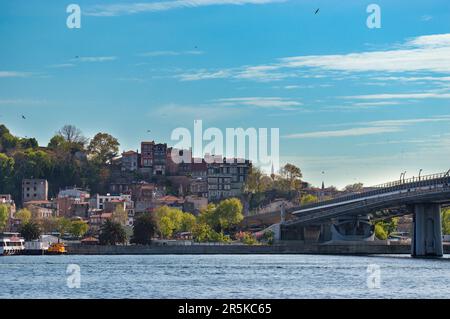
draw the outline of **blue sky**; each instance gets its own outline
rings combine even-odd
[[[317,185],[322,182],[339,186],[360,181],[368,185],[396,179],[404,170],[410,178],[422,168],[425,174],[449,170],[450,152],[450,4],[449,0],[431,1],[342,1],[337,5],[334,1],[220,0],[140,1],[43,1],[3,0],[0,5],[0,122],[6,124],[18,136],[36,136],[43,146],[63,124],[74,124],[90,137],[99,131],[111,133],[120,140],[121,150],[138,148],[140,140],[170,141],[170,133],[177,127],[193,128],[194,119],[202,119],[204,127],[280,128],[280,162],[290,162],[300,166],[307,180]],[[66,7],[76,2],[82,9],[81,29],[68,29]],[[381,29],[368,29],[366,8],[372,2],[381,7]]]

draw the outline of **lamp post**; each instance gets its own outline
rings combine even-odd
[[[422,168],[421,170],[420,168],[419,173],[419,175],[418,178],[420,182],[421,176]]]

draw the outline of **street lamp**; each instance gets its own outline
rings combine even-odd
[[[406,170],[403,174],[403,183],[405,183],[405,180]]]
[[[418,178],[420,182],[421,176],[422,168],[421,170],[420,168],[419,173],[419,175]]]

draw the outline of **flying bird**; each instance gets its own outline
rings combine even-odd
[[[22,119],[26,119],[26,118],[23,114],[21,115]]]
[[[318,13],[320,9],[321,8],[317,8],[317,11],[316,9],[315,14],[319,14]]]

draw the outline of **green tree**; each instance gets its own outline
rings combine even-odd
[[[63,217],[58,217],[56,218],[55,219],[55,223],[56,231],[59,232],[61,237],[63,237],[66,233],[70,232],[72,227],[72,223],[70,219]]]
[[[375,226],[375,235],[378,239],[382,240],[386,240],[388,237],[388,235],[382,224],[378,223]]]
[[[100,228],[100,232],[99,241],[101,245],[115,245],[119,243],[124,244],[127,240],[127,236],[125,230],[121,224],[108,219]]]
[[[20,220],[22,225],[25,224],[29,223],[32,217],[32,215],[31,211],[26,208],[23,208],[21,209],[15,213],[14,217]]]
[[[119,151],[119,143],[117,139],[110,135],[106,133],[97,133],[94,137],[89,143],[88,150],[93,160],[99,163],[103,164],[107,164],[112,162],[112,161],[117,155]]]
[[[76,237],[80,238],[84,236],[86,234],[89,229],[89,225],[85,221],[81,220],[75,220],[71,222],[70,231],[70,233]]]
[[[213,220],[215,221],[215,225],[210,225],[214,228],[216,227],[219,229],[215,231],[221,232],[237,224],[243,220],[243,216],[242,212],[243,208],[241,203],[239,199],[235,198],[230,198],[222,201],[218,204],[214,212],[214,216]]]
[[[243,216],[242,212],[243,208],[241,203],[239,199],[235,198],[230,198],[222,201],[216,206],[213,204],[208,204],[207,208],[202,211],[199,217],[199,221],[208,225],[215,231],[219,233],[237,224],[243,220]]]
[[[396,231],[397,229],[399,219],[398,217],[394,217],[392,218],[380,221],[377,221],[375,225],[375,234],[377,238],[382,239],[387,239],[390,235],[392,233]]]
[[[6,228],[9,218],[9,210],[7,206],[2,204],[0,204],[0,231],[4,231]]]
[[[25,224],[21,225],[20,229],[20,233],[23,238],[27,241],[38,239],[41,234],[41,230],[38,224],[33,222],[30,222]]]
[[[301,179],[303,176],[301,170],[296,166],[292,164],[287,163],[281,170],[281,175],[288,181],[289,189],[289,190],[298,191],[301,187]]]
[[[188,232],[192,232],[193,229],[196,223],[196,218],[194,215],[185,212],[185,213],[182,214],[182,218],[180,227],[180,231]]]
[[[128,220],[128,215],[127,211],[122,207],[124,206],[116,206],[116,207],[113,213],[112,214],[112,219],[116,222],[120,223],[122,226],[126,225],[126,224]]]
[[[132,243],[146,245],[150,244],[153,236],[154,236],[156,229],[156,223],[152,215],[148,214],[143,214],[136,219],[133,226],[133,236],[131,240]]]
[[[200,242],[206,242],[211,240],[213,236],[212,235],[213,231],[211,227],[207,224],[202,222],[203,223],[198,223],[194,226],[192,231],[193,235],[195,241]]]
[[[10,157],[3,153],[0,153],[0,192],[3,193],[11,193],[11,185],[13,181],[14,171],[14,167],[15,163],[14,158]]]
[[[312,203],[316,203],[318,201],[318,197],[311,194],[304,194],[300,199],[300,205],[306,205]]]

